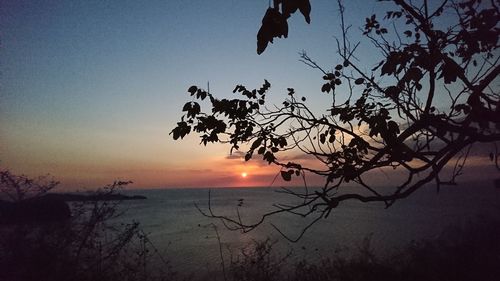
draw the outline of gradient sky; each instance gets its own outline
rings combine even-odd
[[[163,0],[159,1],[93,1],[41,1],[3,0],[0,4],[0,167],[32,176],[49,173],[69,188],[96,187],[118,179],[135,181],[134,187],[228,186],[268,185],[279,170],[257,161],[244,163],[240,157],[228,157],[229,148],[219,145],[203,147],[195,136],[175,143],[168,134],[180,116],[182,106],[189,98],[186,89],[193,84],[205,87],[210,80],[210,91],[220,96],[229,95],[236,84],[243,84],[251,88],[259,87],[266,78],[272,83],[270,101],[277,103],[283,99],[287,87],[294,87],[299,94],[307,97],[312,107],[320,108],[330,98],[320,93],[321,74],[298,61],[298,52],[305,49],[310,56],[328,68],[337,64],[335,37],[339,30],[337,7],[334,1],[312,1],[311,25],[307,25],[300,14],[294,15],[289,22],[289,39],[276,40],[260,57],[256,53],[256,34],[268,4],[268,0],[242,1]],[[353,39],[357,36],[366,16],[384,11],[388,4],[360,0],[346,2],[348,24],[353,24]],[[363,45],[359,56],[360,60],[374,58],[368,45]],[[249,176],[244,179],[239,175],[246,171]]]

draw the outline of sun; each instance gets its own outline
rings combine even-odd
[[[248,176],[247,172],[242,172],[241,175],[241,177],[246,178]]]

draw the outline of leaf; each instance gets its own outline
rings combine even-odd
[[[260,147],[258,150],[258,154],[264,154],[265,151],[265,147]]]
[[[309,0],[296,0],[298,3],[298,8],[304,17],[306,22],[309,24],[310,24],[310,18],[311,6]]]
[[[279,146],[282,148],[284,148],[287,144],[286,138],[284,137],[280,137],[279,139],[278,137]]]
[[[280,172],[283,179],[283,180],[287,181],[291,181],[291,175],[292,174],[288,173],[288,171],[282,171]]]
[[[330,133],[330,136],[328,141],[331,143],[333,143],[335,141],[335,137],[336,138],[334,133]]]
[[[280,37],[284,36],[286,39],[288,35],[288,24],[285,17],[275,8],[268,8],[263,18],[261,27],[258,32],[257,37],[257,54],[262,54],[266,48],[269,42],[273,43],[273,39],[276,37]]]
[[[399,96],[400,90],[397,86],[389,86],[385,91],[386,96],[393,98],[397,98]]]
[[[173,134],[173,139],[176,140],[179,138],[179,130],[180,129],[176,128],[172,130],[171,134]]]
[[[264,155],[263,159],[267,161],[268,161],[269,165],[270,164],[276,159],[274,155],[271,151],[267,151]]]
[[[320,134],[320,141],[323,145],[325,143],[326,139],[326,138],[325,134]]]
[[[189,87],[188,92],[192,95],[193,95],[197,92],[198,88],[197,87],[193,85],[194,86]]]
[[[422,79],[423,75],[422,71],[418,68],[416,67],[412,67],[406,72],[403,78],[403,80],[405,80],[408,82],[412,80],[416,82],[418,82]]]
[[[263,139],[262,138],[258,138],[258,139],[254,141],[250,149],[253,150],[260,146],[262,142]]]
[[[355,80],[355,84],[358,85],[362,84],[365,80],[363,79],[365,78],[359,78]]]
[[[325,80],[331,80],[335,79],[335,75],[332,73],[328,73],[324,75],[323,78]]]
[[[321,90],[322,92],[326,92],[329,93],[331,89],[331,87],[330,83],[326,83],[322,86]]]
[[[201,109],[199,104],[195,102],[187,102],[183,107],[182,111],[187,111],[187,117],[194,117],[201,112]]]
[[[245,161],[249,161],[252,157],[252,153],[248,152],[245,154],[244,160],[245,158]]]
[[[172,130],[170,134],[172,134],[175,141],[176,140],[180,138],[182,139],[185,136],[191,132],[191,128],[187,123],[182,121],[177,123],[177,127]]]
[[[445,84],[449,84],[456,81],[457,78],[459,74],[463,73],[463,70],[455,63],[450,59],[447,59],[442,65],[440,69],[441,69],[441,73],[439,78],[444,78],[444,80]]]
[[[296,12],[298,8],[298,1],[294,0],[284,0],[286,1],[282,1],[282,12],[284,17],[286,18],[290,17],[290,15]]]

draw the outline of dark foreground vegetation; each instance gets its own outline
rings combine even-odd
[[[370,280],[498,280],[500,273],[500,244],[497,239],[500,235],[500,221],[491,219],[482,218],[463,226],[455,226],[447,228],[438,238],[411,243],[405,247],[386,257],[382,258],[376,255],[370,245],[370,239],[366,238],[357,250],[353,250],[351,256],[336,255],[333,250],[331,255],[313,263],[303,260],[296,261],[291,264],[287,263],[288,258],[273,256],[272,244],[267,241],[255,244],[250,255],[244,252],[236,262],[231,263],[229,271],[230,280],[304,280],[308,281],[327,280],[343,280],[347,281]]]
[[[313,261],[295,258],[293,253],[284,254],[275,250],[273,240],[256,241],[241,249],[228,260],[213,261],[214,271],[179,272],[161,255],[136,222],[118,224],[112,220],[122,214],[117,211],[119,201],[85,200],[71,203],[71,213],[68,218],[57,220],[21,221],[0,225],[0,281],[35,280],[69,280],[73,281],[96,280],[253,280],[271,281],[276,280],[468,280],[497,280],[500,275],[500,242],[500,220],[481,218],[464,225],[447,228],[438,238],[413,243],[385,257],[377,256],[370,245],[370,239],[366,238],[358,248],[339,253],[332,249],[330,256],[324,256]],[[1,185],[3,193],[10,192],[26,194],[19,201],[36,199],[36,194],[47,187],[54,187],[51,181],[43,182],[15,175],[3,170]],[[116,182],[96,192],[95,198],[100,198],[99,194],[114,194],[128,182]]]
[[[245,280],[250,281],[295,280],[299,281],[336,280],[497,280],[500,275],[500,244],[497,239],[500,235],[500,221],[483,219],[469,224],[465,227],[451,227],[438,238],[413,243],[387,257],[382,258],[376,255],[370,246],[368,237],[357,249],[352,249],[352,255],[335,254],[333,250],[331,255],[313,262],[306,260],[295,260],[291,254],[285,255],[275,251],[270,240],[255,242],[240,250],[239,254],[225,265],[224,271],[220,268],[215,272],[178,272],[173,268],[154,251],[154,247],[136,224],[122,225],[118,228],[99,229],[88,220],[85,225],[76,223],[64,224],[26,225],[7,230],[3,227],[1,237],[0,280],[211,280]],[[107,236],[115,238],[106,241]],[[214,261],[214,267],[219,262]]]

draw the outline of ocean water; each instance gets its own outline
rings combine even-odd
[[[260,241],[269,238],[276,242],[274,249],[281,254],[292,253],[292,259],[304,259],[314,261],[335,252],[348,253],[356,250],[364,238],[371,237],[371,245],[377,254],[382,255],[388,254],[413,241],[436,238],[449,226],[460,226],[483,217],[500,219],[500,189],[496,188],[489,182],[442,187],[438,194],[433,186],[424,187],[408,198],[397,202],[387,210],[382,203],[362,203],[354,201],[341,203],[327,218],[319,221],[307,231],[303,238],[297,243],[290,243],[279,234],[271,225],[272,223],[289,236],[296,237],[310,220],[289,214],[281,214],[268,219],[256,229],[248,233],[227,230],[219,221],[205,217],[195,207],[194,203],[206,210],[208,202],[208,189],[182,189],[126,190],[127,195],[145,195],[149,199],[124,201],[120,207],[126,212],[118,220],[124,222],[137,221],[161,254],[170,261],[173,267],[180,271],[195,273],[199,271],[216,270],[220,264],[219,244],[213,225],[217,227],[226,261],[237,254],[239,249],[254,241]],[[255,222],[266,212],[274,210],[273,204],[297,202],[296,198],[276,192],[275,188],[213,188],[211,192],[211,205],[216,214],[235,217],[237,207],[244,222]],[[238,205],[243,198],[241,206]]]

